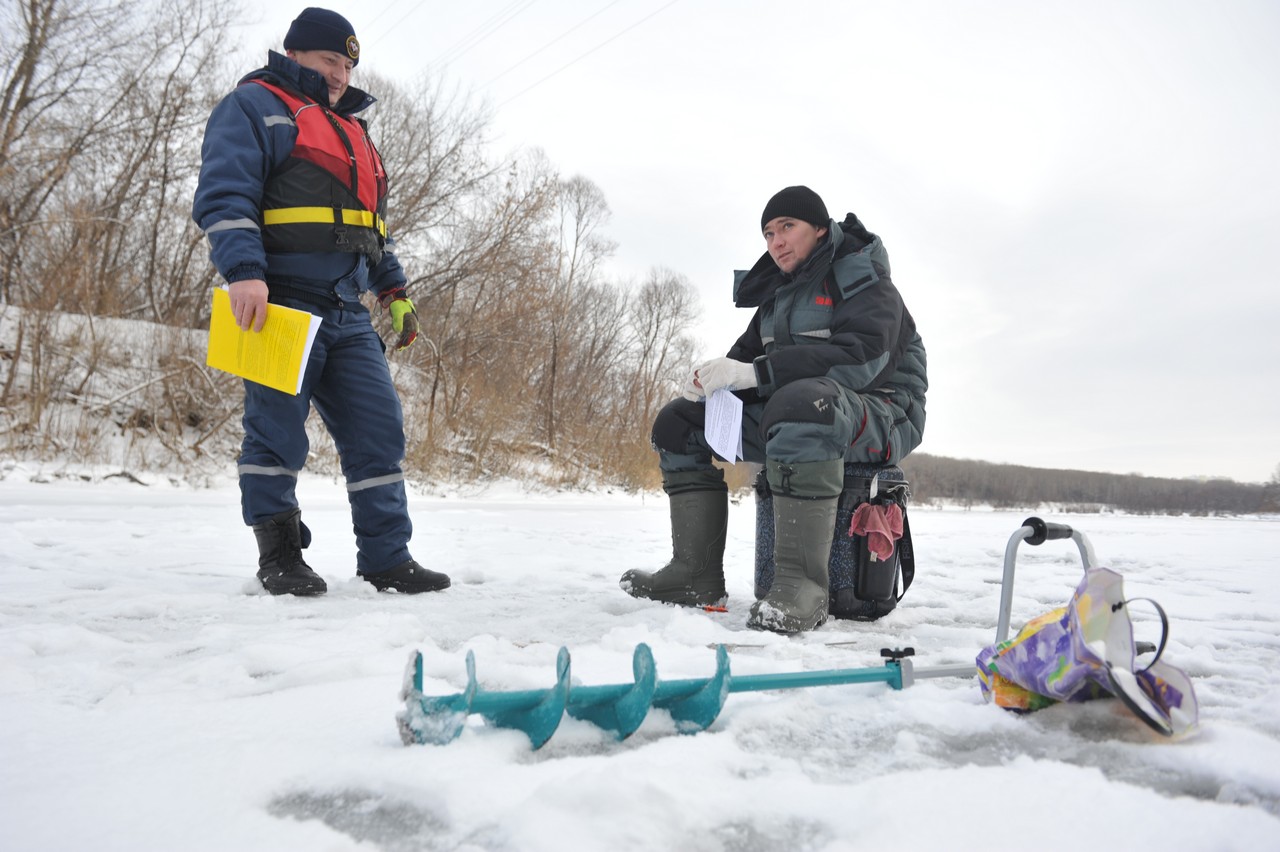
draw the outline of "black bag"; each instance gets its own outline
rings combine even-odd
[[[846,463],[844,486],[839,502],[829,565],[829,612],[834,618],[873,621],[891,612],[910,586],[914,577],[914,555],[907,516],[909,485],[900,467]],[[902,513],[902,537],[895,542],[893,555],[882,561],[870,550],[865,536],[849,534],[852,518],[858,507],[867,503],[885,507],[895,503]],[[763,470],[756,480],[757,505],[755,595],[760,600],[767,594],[774,577],[774,520],[772,495]]]

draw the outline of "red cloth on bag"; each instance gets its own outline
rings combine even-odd
[[[881,560],[887,560],[893,555],[896,541],[901,538],[903,530],[903,515],[900,505],[892,502],[885,506],[863,503],[857,507],[851,518],[850,535],[866,536],[869,551]]]

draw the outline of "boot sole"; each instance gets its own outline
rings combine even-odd
[[[828,621],[826,613],[816,615],[816,623],[811,626],[803,626],[800,619],[779,613],[777,617],[764,617],[756,606],[745,624],[750,629],[771,632],[783,635],[793,635],[817,629]],[[770,605],[769,610],[776,613],[780,611]]]
[[[415,594],[442,591],[450,588],[451,582],[447,579],[440,583],[427,585],[403,583],[398,581],[376,581],[366,576],[362,577],[380,592],[393,591],[403,594]]]
[[[620,582],[620,587],[630,596],[639,600],[646,600],[659,603],[698,608],[710,606],[723,606],[728,600],[727,593],[714,597],[696,597],[692,596],[666,597],[647,594],[624,581]]]
[[[265,591],[274,596],[290,595],[300,597],[314,597],[322,595],[327,592],[327,586],[314,586],[291,588],[273,588],[265,583],[262,584]]]
[[[669,588],[661,591],[645,588],[655,575],[642,572],[627,571],[619,581],[619,587],[630,596],[637,599],[689,607],[723,606],[728,600],[727,591],[722,589],[711,593],[714,597],[708,596],[708,592],[699,592],[689,587],[679,588]]]

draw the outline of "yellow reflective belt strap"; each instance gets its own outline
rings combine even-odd
[[[299,207],[268,209],[263,211],[263,223],[267,226],[288,224],[309,223],[330,224],[335,222],[334,208],[318,207]],[[385,222],[375,212],[363,210],[341,209],[343,224],[377,229],[380,235],[386,236]]]

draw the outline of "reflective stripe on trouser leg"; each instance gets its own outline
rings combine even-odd
[[[237,469],[242,500],[242,515],[247,525],[257,524],[297,506],[296,487],[298,472],[281,467],[268,467],[240,464]],[[271,510],[271,506],[281,507],[276,511]]]
[[[367,574],[389,570],[411,558],[407,545],[412,533],[412,524],[408,514],[404,475],[399,473],[355,483],[348,483],[347,488],[357,546],[357,570]]]

